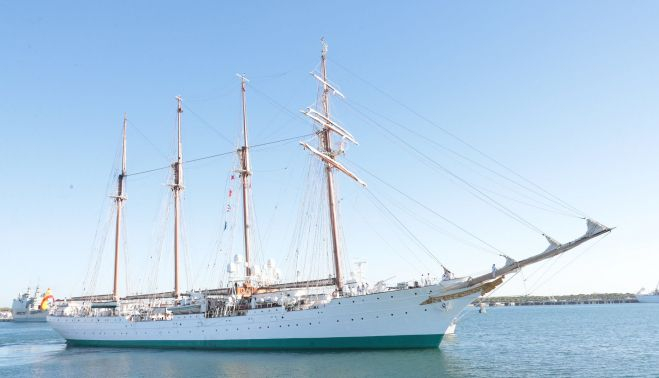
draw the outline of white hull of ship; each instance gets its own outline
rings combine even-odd
[[[318,308],[293,311],[288,311],[281,307],[275,307],[249,310],[246,315],[208,318],[204,314],[176,315],[170,320],[132,321],[125,317],[116,316],[98,317],[49,316],[48,320],[52,327],[73,345],[129,347],[199,348],[214,349],[230,348],[253,349],[350,349],[407,348],[437,348],[443,336],[455,317],[481,293],[473,293],[459,298],[421,305],[430,296],[440,294],[444,289],[438,285],[385,292],[366,295],[337,298]]]

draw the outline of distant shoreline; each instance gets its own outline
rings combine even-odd
[[[633,303],[639,303],[634,293],[602,293],[600,294],[581,294],[567,295],[545,296],[508,296],[481,298],[473,303],[475,305],[483,304],[489,306],[522,306],[545,305],[564,305],[587,304],[610,304]]]

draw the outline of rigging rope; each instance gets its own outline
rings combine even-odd
[[[230,145],[234,145],[234,142],[233,142],[227,137],[198,114],[191,109],[185,102],[182,102],[183,107],[186,109],[199,120],[200,120],[202,124],[215,133],[222,139],[228,143]]]
[[[565,211],[565,206],[562,205],[546,195],[506,176],[495,170],[490,168],[483,164],[453,149],[443,145],[434,140],[427,137],[411,128],[404,125],[366,106],[353,101],[350,102],[384,119],[427,142],[438,148],[448,152],[458,157],[463,160],[472,164],[484,170],[493,174],[498,177],[532,193],[559,206]],[[555,213],[571,217],[583,218],[583,215],[574,215],[574,211],[568,214],[554,208]],[[543,202],[516,191],[515,192],[523,196],[539,203],[545,206],[553,208],[554,207]],[[481,176],[493,181],[490,177],[479,173]]]
[[[498,254],[504,253],[502,251],[486,241],[472,233],[463,227],[452,221],[448,218],[442,215],[433,209],[425,205],[419,201],[405,193],[396,187],[389,183],[385,181],[362,166],[348,159],[345,159],[351,162],[351,164],[357,167],[378,181],[415,203],[431,213],[439,217],[448,223],[452,225],[483,244],[492,249]]]
[[[443,267],[445,266],[430,250],[427,246],[420,241],[402,221],[377,198],[371,190],[367,188],[366,190],[377,203],[398,223],[407,233],[424,251],[430,257],[436,262]]]
[[[404,108],[424,121],[448,135],[492,162],[509,172],[553,198],[555,203],[559,204],[563,207],[585,218],[589,218],[584,212],[576,208],[548,191],[539,185],[526,178],[509,167],[473,145],[421,114],[409,106],[398,100],[388,93],[352,71],[332,58],[327,58],[339,67],[359,80],[374,89],[400,106]]]
[[[253,149],[279,143],[287,142],[289,141],[307,137],[316,134],[312,133],[301,135],[292,137],[280,139],[278,140],[256,144],[249,146],[249,149]],[[228,155],[236,153],[236,150],[229,151],[220,153],[183,161],[184,164],[186,164],[209,159]],[[171,168],[171,165],[161,167],[133,173],[127,173],[125,177],[139,175],[153,172]]]
[[[586,248],[578,254],[571,260],[566,264],[559,269],[550,276],[543,282],[538,283],[533,289],[529,291],[528,295],[529,295],[541,288],[543,286],[559,273],[585,254],[596,246],[603,240],[611,234],[607,233],[598,239],[591,245],[587,248]]]
[[[147,143],[151,145],[158,154],[166,160],[168,160],[168,159],[167,155],[150,140],[137,126],[134,122],[129,119],[126,119],[127,123],[131,126],[131,130],[134,129],[144,138]]]
[[[530,229],[542,235],[547,234],[539,228],[485,193],[472,184],[444,166],[406,141],[396,135],[371,117],[367,115],[349,103],[345,102],[348,106],[375,126],[381,129],[407,147],[439,169],[468,187],[472,189],[471,194],[485,203],[491,206]]]

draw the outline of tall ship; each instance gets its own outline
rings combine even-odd
[[[121,248],[122,210],[125,201],[126,159],[126,120],[124,116],[122,164],[113,201],[116,207],[113,290],[111,294],[79,296],[65,300],[48,316],[48,322],[70,345],[89,346],[219,349],[338,349],[437,348],[445,334],[453,331],[459,315],[472,301],[502,285],[506,277],[529,265],[557,256],[607,232],[612,229],[586,218],[587,232],[569,242],[561,243],[545,235],[550,244],[544,251],[518,261],[505,255],[506,264],[478,276],[457,277],[443,265],[426,276],[391,285],[384,280],[370,285],[358,271],[345,274],[338,213],[340,204],[335,187],[336,174],[341,174],[365,187],[364,181],[339,161],[346,143],[356,144],[356,138],[334,119],[330,112],[330,98],[343,95],[327,78],[327,45],[323,42],[319,72],[311,72],[318,85],[318,99],[313,106],[301,112],[314,124],[316,143],[300,142],[301,147],[320,162],[322,182],[317,186],[324,196],[326,238],[333,271],[330,276],[282,281],[273,262],[269,260],[263,267],[253,261],[250,214],[253,210],[250,200],[252,169],[248,139],[246,96],[247,78],[240,76],[242,103],[242,145],[237,150],[240,165],[237,171],[241,197],[242,254],[236,255],[226,268],[231,278],[224,287],[184,292],[179,284],[180,220],[180,202],[183,189],[183,162],[181,139],[182,100],[177,96],[177,119],[178,143],[176,161],[171,165],[173,181],[170,185],[174,205],[173,244],[174,255],[173,290],[159,293],[121,296],[118,289]]]
[[[639,303],[659,303],[659,283],[658,283],[654,290],[650,292],[645,292],[645,289],[641,289],[635,296]]]
[[[46,322],[50,304],[52,303],[53,297],[50,288],[42,295],[38,285],[33,292],[29,287],[25,292],[20,293],[12,302],[12,318],[14,322]]]

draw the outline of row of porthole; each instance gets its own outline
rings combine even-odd
[[[288,327],[292,326],[289,324],[287,324],[287,328]],[[393,312],[392,314],[391,312],[390,316],[394,316]],[[363,316],[362,318],[361,316],[360,320],[364,320]],[[341,321],[337,319],[337,324]],[[228,330],[230,329],[225,329],[226,332],[230,331]],[[354,318],[351,318],[351,321],[354,321]],[[312,325],[312,322],[309,322],[309,325]],[[299,323],[296,323],[296,326],[299,326]],[[279,325],[279,328],[282,328],[282,325]],[[239,328],[236,328],[236,331],[239,331]],[[405,312],[406,316],[409,312]],[[379,315],[375,317],[379,319]],[[259,325],[259,329],[262,329],[261,325],[260,327]],[[246,329],[250,330],[250,326]],[[189,333],[192,333],[191,329],[190,331],[189,329]],[[168,331],[168,335],[172,332]],[[94,331],[93,333],[92,331],[92,335],[95,335]],[[271,327],[267,326],[268,330]],[[216,332],[218,332],[218,329],[215,329]],[[160,331],[159,334],[162,334],[162,331]],[[145,335],[149,333],[145,332],[144,332]],[[99,333],[99,335],[103,334],[104,333]],[[425,312],[428,309],[424,309]],[[204,330],[202,330],[202,333],[204,333]],[[180,333],[177,330],[176,333]],[[82,333],[86,334],[86,331]],[[128,335],[128,332],[124,334]],[[317,323],[320,324],[320,322]]]
[[[394,314],[390,312],[390,316],[394,317]],[[376,315],[376,319],[379,319],[379,315]],[[338,318],[336,321],[338,324],[340,321]],[[287,328],[288,327],[292,326],[289,324],[287,324]],[[364,320],[363,316],[362,318],[361,316],[360,320]],[[424,312],[427,312],[427,309],[424,309]],[[351,321],[354,321],[354,318],[351,318]],[[312,325],[312,322],[309,322],[309,325]],[[296,323],[296,326],[299,326],[299,323]],[[279,325],[279,328],[282,328],[282,325]],[[259,326],[259,329],[262,329],[262,326]],[[239,331],[239,328],[236,328],[236,331]],[[266,326],[267,329],[271,328],[268,326]],[[406,310],[405,314],[407,315],[408,313]],[[249,330],[252,328],[248,327],[247,329]],[[188,333],[192,333],[191,329]],[[218,329],[215,329],[216,332],[218,332]],[[180,326],[183,323],[179,323]],[[225,331],[229,331],[227,328]],[[204,330],[202,330],[203,334]],[[168,333],[172,333],[170,332],[168,331]],[[320,324],[320,322],[317,323]],[[147,334],[147,332],[144,333]],[[91,333],[94,334],[96,333]]]

